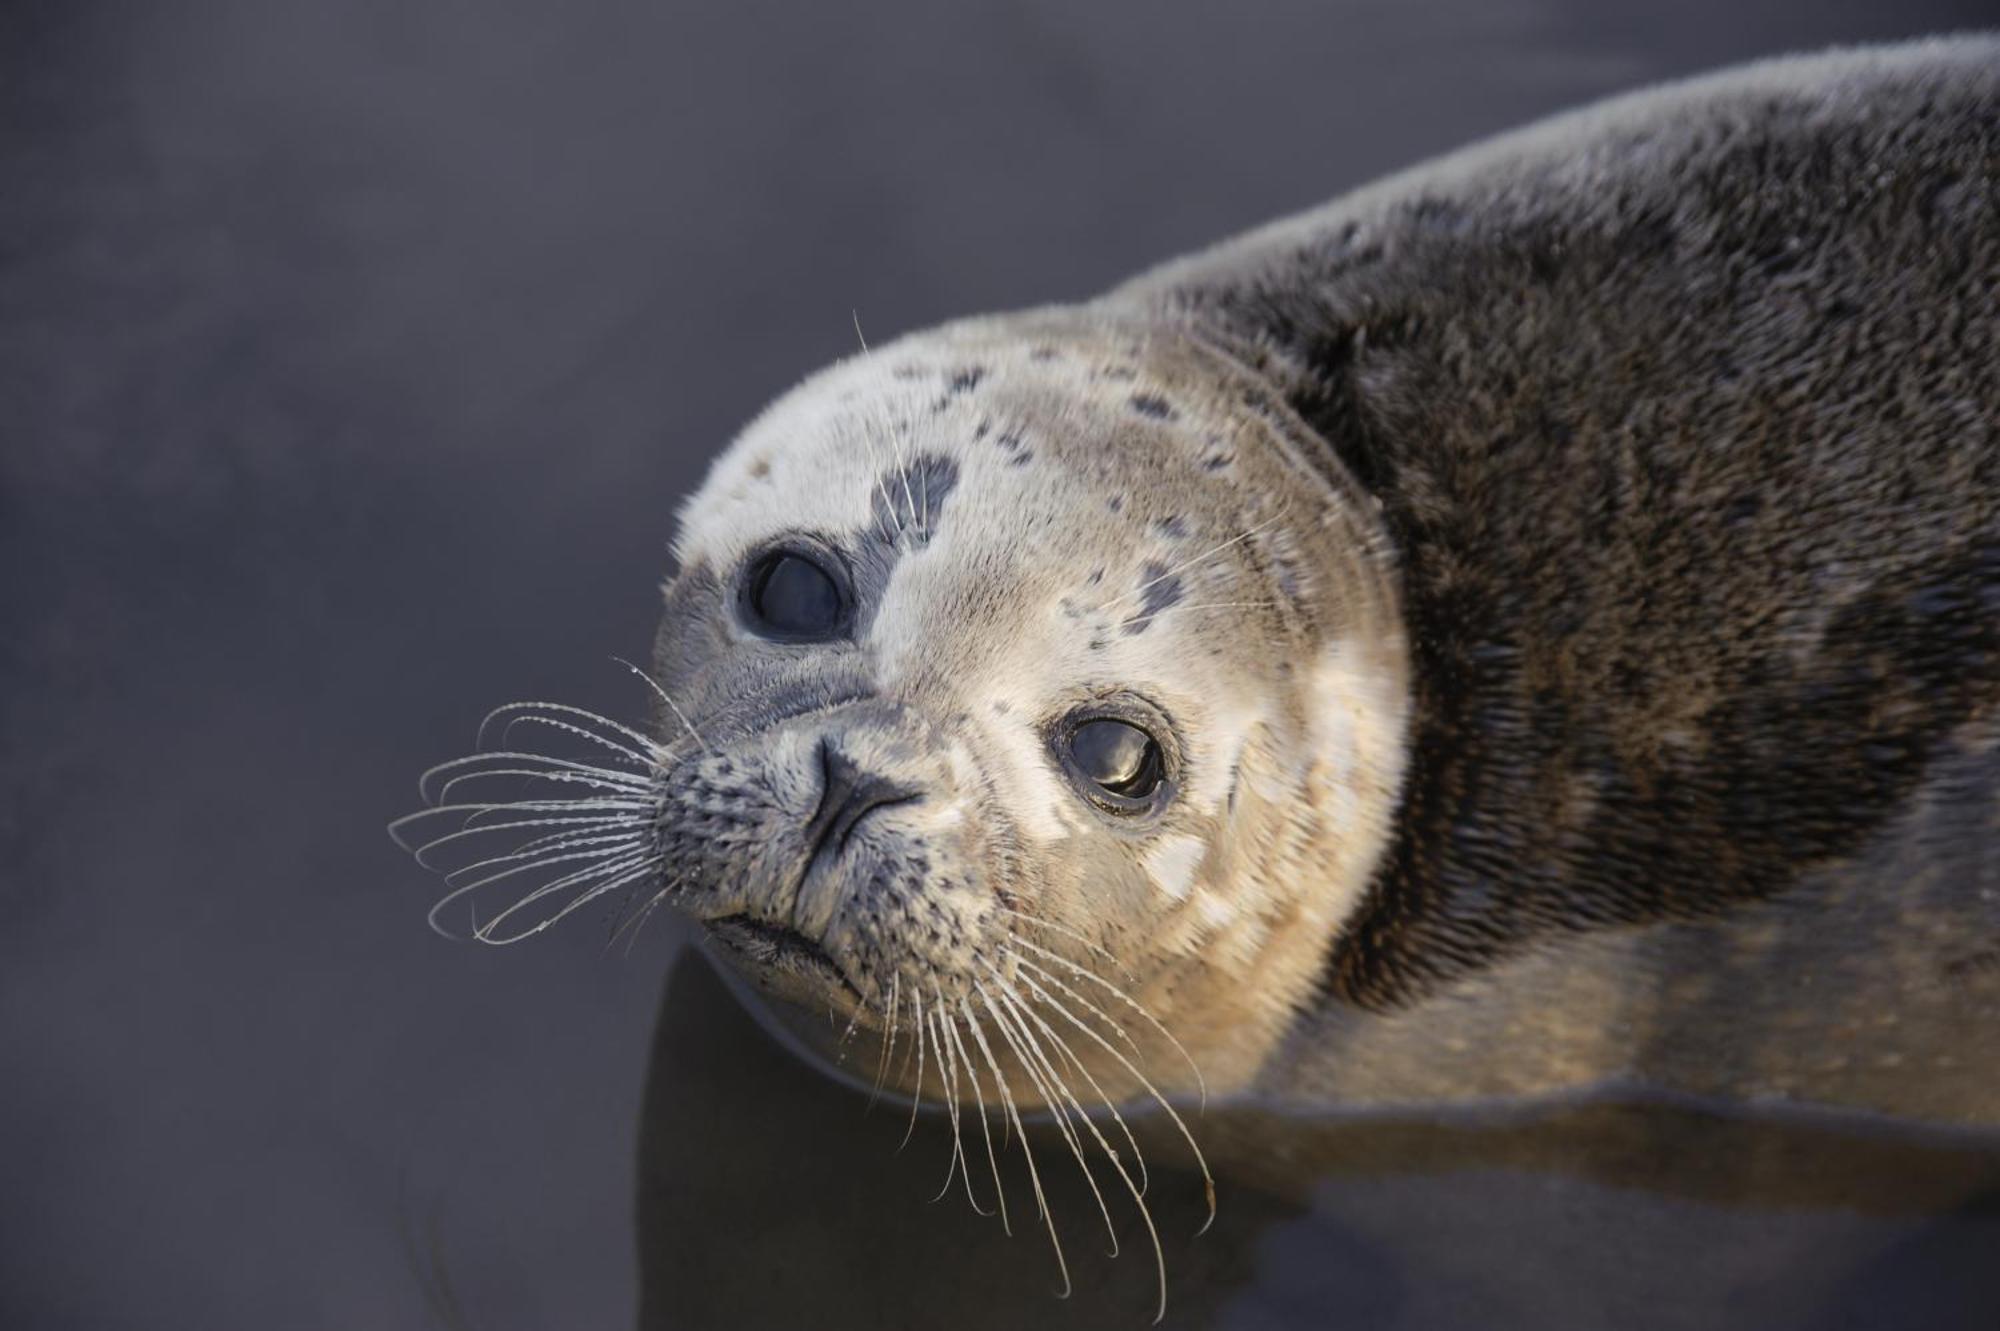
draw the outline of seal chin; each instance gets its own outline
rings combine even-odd
[[[821,945],[794,929],[754,918],[747,914],[735,914],[708,922],[711,936],[725,947],[733,959],[744,964],[746,968],[779,980],[803,981],[812,986],[834,989],[858,1001],[863,997],[845,973]]]

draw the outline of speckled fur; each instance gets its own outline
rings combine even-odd
[[[940,796],[880,834],[898,886],[832,908],[830,928],[874,928],[867,974],[918,960],[942,975],[996,935],[996,900],[1061,921],[1112,948],[1219,1085],[1322,1106],[1518,1095],[1626,1080],[1719,1094],[1817,1100],[1957,1120],[1999,1122],[2000,987],[2000,891],[1989,856],[2000,789],[1993,720],[2000,697],[2000,42],[1981,38],[1771,63],[1623,100],[1508,136],[1147,275],[1090,306],[953,325],[811,380],[743,435],[687,510],[661,649],[662,676],[712,709],[711,729],[757,774],[781,769],[786,736],[843,705],[875,710],[865,730]],[[1095,690],[1145,691],[1172,715],[1189,772],[1183,808],[1143,834],[1094,827],[1046,761],[1046,719]],[[764,536],[805,526],[857,550],[857,581],[887,601],[853,652],[812,654],[748,644],[720,611],[737,564]],[[781,877],[796,801],[672,786],[682,830],[766,807],[743,854],[716,852],[703,889],[738,907],[765,868]],[[950,465],[954,480],[921,549],[880,529],[878,480],[907,470]],[[1863,1068],[1803,1052],[1869,1030]],[[1255,528],[1222,558],[1175,581],[1176,560]],[[918,913],[948,942],[911,944]]]

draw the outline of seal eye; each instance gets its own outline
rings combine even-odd
[[[833,635],[842,624],[844,608],[839,583],[823,568],[808,557],[794,552],[780,551],[766,556],[754,569],[747,587],[747,606],[756,629],[771,637],[789,639],[822,639]]]
[[[1100,718],[1084,722],[1072,731],[1068,740],[1070,757],[1077,771],[1105,792],[1122,800],[1144,801],[1157,792],[1164,779],[1164,764],[1159,744],[1145,730],[1121,720]]]

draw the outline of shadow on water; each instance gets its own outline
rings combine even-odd
[[[1205,1236],[1202,1181],[1168,1139],[1147,1141],[1150,1206],[1161,1233],[1169,1277],[1168,1327],[1787,1328],[1828,1331],[1887,1326],[1992,1330],[2000,1317],[2000,1141],[1893,1133],[1868,1125],[1738,1118],[1681,1106],[1589,1103],[1483,1121],[1309,1120],[1213,1110],[1197,1129],[1220,1177],[1220,1216]],[[640,1327],[1145,1327],[1153,1314],[1154,1277],[1144,1229],[1130,1203],[1111,1206],[1123,1255],[1112,1261],[1096,1205],[1058,1140],[1035,1148],[1076,1287],[1064,1301],[1018,1148],[1001,1156],[1013,1234],[968,1207],[961,1180],[932,1204],[950,1157],[949,1125],[927,1114],[899,1153],[908,1116],[825,1078],[770,1039],[704,963],[685,963],[670,977],[656,1030],[639,1153]],[[968,1140],[980,1202],[993,1200],[980,1145]]]

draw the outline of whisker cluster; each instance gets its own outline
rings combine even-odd
[[[450,937],[446,913],[463,901],[473,939],[495,945],[519,943],[605,895],[661,877],[662,862],[655,829],[659,808],[659,776],[669,749],[634,729],[578,706],[534,700],[507,704],[488,713],[477,730],[478,752],[435,765],[419,778],[419,794],[426,807],[389,824],[390,834],[421,863],[441,875],[448,890],[427,914],[431,928]],[[625,921],[639,923],[665,893],[663,888]],[[480,919],[479,903],[499,897],[498,909]]]
[[[934,1097],[942,1100],[953,1141],[938,1199],[959,1182],[975,1212],[1000,1215],[1003,1231],[1012,1232],[999,1154],[1019,1140],[1038,1219],[1052,1247],[1064,1298],[1073,1288],[1062,1239],[1044,1187],[1044,1176],[1024,1124],[1017,1092],[1030,1091],[1087,1183],[1106,1231],[1110,1256],[1120,1249],[1111,1198],[1122,1191],[1138,1211],[1152,1249],[1159,1293],[1155,1322],[1165,1317],[1166,1289],[1164,1250],[1146,1200],[1149,1179],[1143,1151],[1114,1094],[1093,1073],[1079,1050],[1108,1059],[1162,1109],[1187,1146],[1203,1175],[1208,1227],[1215,1215],[1214,1177],[1186,1121],[1140,1068],[1141,1046],[1113,1011],[1130,1011],[1187,1058],[1186,1051],[1130,992],[1091,969],[1021,936],[1023,926],[1040,927],[1071,938],[1117,964],[1111,954],[1053,923],[1007,909],[1013,924],[995,960],[983,960],[968,993],[949,999],[940,987],[905,993],[899,976],[879,1005],[885,1035],[876,1075],[878,1090],[905,1027],[909,1033],[901,1071],[913,1098],[907,1145],[928,1080]],[[975,1117],[993,1193],[989,1205],[974,1188],[974,1169],[965,1143]],[[996,1148],[993,1119],[999,1120],[1001,1142]]]

